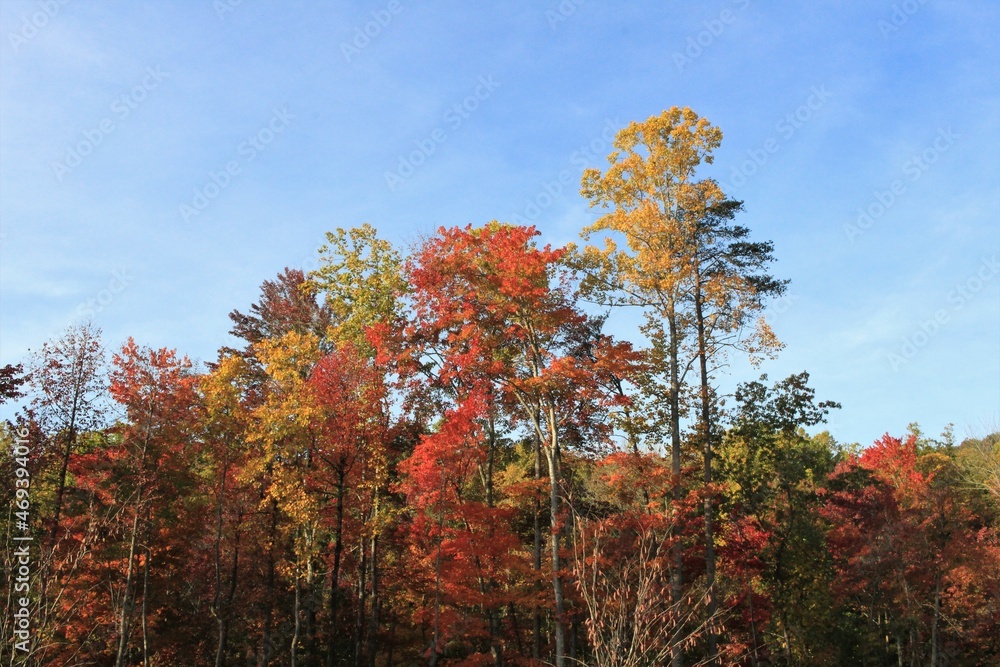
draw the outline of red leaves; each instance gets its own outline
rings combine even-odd
[[[452,638],[468,641],[488,636],[486,619],[473,611],[478,608],[496,614],[520,594],[512,587],[513,579],[523,579],[527,566],[518,538],[509,528],[515,513],[512,508],[495,506],[477,482],[490,454],[482,422],[488,415],[488,400],[482,393],[474,391],[445,413],[436,431],[421,437],[412,455],[399,466],[404,478],[400,486],[414,514],[407,534],[419,579],[410,585],[425,595],[416,615],[426,623],[435,617],[444,642]],[[436,615],[430,607],[430,600],[436,600]]]
[[[548,485],[552,533],[544,539],[559,544],[558,456],[563,448],[602,445],[607,434],[605,411],[623,401],[621,394],[607,391],[613,376],[624,376],[632,359],[628,345],[615,344],[597,333],[598,327],[578,310],[560,261],[565,251],[535,245],[536,229],[493,222],[481,228],[440,229],[436,236],[424,242],[406,266],[414,318],[397,339],[379,331],[381,340],[397,341],[397,369],[411,378],[411,389],[442,418],[432,433],[422,437],[411,457],[399,467],[405,477],[400,487],[416,512],[410,538],[426,569],[432,565],[430,554],[440,552],[432,578],[425,568],[423,581],[444,585],[444,604],[453,609],[482,608],[487,615],[498,613],[504,604],[536,594],[529,585],[527,552],[509,527],[518,513],[504,506],[493,482],[493,467],[500,448],[494,430],[497,422],[524,427],[522,432],[544,451],[550,473],[558,481]],[[554,605],[557,616],[562,613],[558,546],[550,547],[554,593],[543,604]],[[527,499],[526,485],[516,483],[508,487],[512,501]],[[499,640],[493,628],[490,641]]]
[[[418,508],[429,511],[449,499],[454,502],[455,488],[460,487],[471,477],[477,464],[484,458],[484,446],[482,432],[476,420],[482,416],[484,409],[481,397],[473,395],[456,408],[447,412],[436,432],[422,436],[411,456],[400,465],[400,470],[405,476],[401,489]]]
[[[346,438],[363,437],[384,426],[383,411],[387,390],[381,374],[371,360],[365,358],[353,345],[343,344],[331,352],[321,357],[313,367],[307,384],[322,409],[321,426],[323,432],[331,438],[342,437]]]
[[[444,318],[455,315],[467,321],[484,310],[499,314],[514,314],[520,306],[541,301],[548,295],[552,268],[566,251],[535,247],[531,240],[540,234],[534,227],[519,227],[495,222],[476,230],[470,225],[464,228],[439,228],[438,235],[427,242],[407,264],[407,271],[413,288],[429,293],[449,294],[453,298],[461,296],[468,297],[465,308],[456,312],[446,307],[446,299],[431,301],[421,305],[426,314],[435,314]]]
[[[971,616],[969,604],[981,605],[981,586],[992,581],[995,588],[1000,567],[994,536],[977,521],[960,495],[962,488],[948,482],[947,477],[954,474],[954,465],[945,455],[933,451],[922,454],[918,451],[915,435],[903,441],[886,435],[858,457],[839,465],[831,477],[830,489],[826,494],[823,515],[832,525],[827,538],[838,575],[835,589],[839,599],[866,599],[875,612],[886,614],[894,623],[908,624],[927,638],[933,625],[946,623],[934,616],[939,613],[950,623],[961,625]],[[983,574],[970,576],[970,568]]]
[[[639,359],[628,344],[614,342],[596,332],[597,327],[575,305],[575,295],[568,289],[565,269],[558,263],[566,250],[537,247],[532,240],[539,234],[533,227],[520,227],[493,222],[482,228],[440,229],[437,236],[425,242],[406,266],[415,318],[403,333],[403,350],[399,354],[401,372],[426,374],[429,387],[453,395],[467,395],[477,392],[493,398],[505,410],[530,423],[532,411],[556,418],[558,422],[546,425],[550,432],[568,426],[572,432],[588,431],[600,438],[605,420],[600,413],[625,401],[620,392],[608,391],[612,381],[630,375]]]
[[[187,357],[178,359],[175,350],[140,348],[130,336],[119,353],[114,355],[111,376],[110,395],[129,411],[131,417],[153,411],[163,417],[178,417],[194,403],[195,376],[191,372],[191,364]]]
[[[295,271],[270,284],[238,333],[255,344],[242,353],[227,354],[201,379],[174,351],[143,348],[130,339],[115,357],[108,394],[120,407],[114,427],[78,429],[54,420],[33,441],[64,439],[69,476],[47,599],[59,603],[42,635],[53,638],[55,661],[113,662],[124,622],[126,661],[139,659],[141,630],[147,633],[155,663],[196,664],[220,647],[223,661],[261,659],[276,647],[309,663],[361,661],[414,660],[436,635],[438,656],[449,664],[530,663],[536,612],[541,659],[550,658],[560,632],[587,664],[664,665],[677,645],[694,661],[705,657],[712,624],[725,664],[764,664],[784,650],[783,664],[832,663],[839,646],[869,634],[886,660],[885,637],[913,644],[906,661],[924,664],[933,627],[945,652],[996,655],[1000,553],[987,500],[970,492],[953,453],[886,436],[827,475],[840,454],[830,438],[794,434],[796,425],[814,424],[807,388],[774,411],[747,393],[753,419],[724,436],[713,484],[692,484],[699,433],[684,434],[682,474],[674,476],[666,453],[639,454],[641,442],[655,443],[657,419],[673,408],[656,387],[636,406],[626,396],[643,360],[630,347],[601,333],[603,320],[584,314],[562,259],[565,250],[538,246],[535,229],[492,223],[482,228],[441,229],[412,255],[402,287],[394,255],[360,290],[352,258],[316,284],[337,292],[336,307],[320,308]],[[37,382],[51,416],[70,403],[74,350],[90,354],[90,372],[99,367],[96,342],[81,334],[78,346],[48,347]],[[52,505],[55,456],[37,457],[40,506]],[[706,521],[712,507],[717,575],[710,590]],[[877,633],[849,627],[856,619],[875,619]],[[89,371],[88,397],[105,390]],[[628,452],[616,451],[614,434],[626,436]],[[709,619],[711,589],[720,614]],[[683,574],[676,592],[670,576]]]
[[[437,236],[427,241],[407,264],[407,275],[413,288],[413,305],[417,319],[408,330],[416,341],[444,352],[446,357],[441,369],[443,383],[451,381],[460,373],[478,369],[483,375],[503,372],[506,350],[523,346],[534,338],[552,335],[558,328],[582,317],[569,307],[564,294],[549,285],[555,276],[556,263],[564,251],[535,247],[531,240],[539,233],[533,228],[492,223],[483,228],[440,229]]]

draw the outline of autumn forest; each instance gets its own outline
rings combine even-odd
[[[439,230],[396,248],[368,224],[329,232],[314,272],[290,268],[263,282],[257,302],[231,312],[232,336],[210,363],[194,364],[180,351],[103,340],[96,323],[78,323],[0,374],[2,400],[24,406],[2,428],[4,614],[0,620],[0,663],[5,665],[127,667],[383,667],[417,665],[696,666],[748,665],[986,666],[1000,660],[1000,432],[959,440],[951,433],[877,433],[860,445],[837,442],[822,426],[843,397],[816,395],[806,369],[786,378],[730,377],[733,358],[760,365],[784,347],[765,317],[768,305],[786,293],[778,248],[739,223],[742,206],[702,172],[723,140],[721,129],[688,108],[675,107],[619,130],[605,168],[583,171],[580,193],[597,214],[575,244],[553,248],[534,227],[495,221]]]

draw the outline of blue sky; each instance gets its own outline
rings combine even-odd
[[[776,274],[792,280],[787,297],[771,309],[774,328],[787,346],[780,358],[761,367],[773,380],[808,369],[819,396],[843,402],[829,429],[839,440],[866,443],[917,420],[932,435],[953,421],[959,436],[980,434],[1000,421],[1000,92],[997,81],[1000,5],[992,2],[897,1],[600,3],[590,0],[484,3],[351,2],[2,0],[0,18],[0,363],[15,362],[75,321],[91,314],[111,346],[131,335],[145,345],[174,347],[195,359],[209,360],[228,339],[228,312],[256,301],[260,284],[288,266],[312,268],[326,230],[369,222],[402,247],[441,225],[481,224],[491,219],[531,221],[553,245],[571,242],[596,215],[577,192],[583,166],[604,166],[612,131],[675,105],[691,107],[724,130],[723,146],[703,175],[715,177],[746,205],[740,221],[776,245]],[[736,359],[724,386],[757,373]],[[628,336],[628,320],[613,325]]]

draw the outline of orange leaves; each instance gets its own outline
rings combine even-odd
[[[539,234],[533,227],[520,227],[493,222],[483,228],[475,229],[470,226],[464,228],[438,229],[438,236],[425,243],[407,266],[409,277],[414,288],[439,297],[424,303],[426,309],[433,303],[438,308],[428,308],[442,317],[461,316],[467,321],[477,314],[512,315],[525,306],[546,296],[553,268],[565,251],[535,247],[531,240]],[[461,302],[462,308],[457,312],[446,306],[450,302]]]
[[[629,452],[615,452],[604,457],[597,462],[597,480],[602,486],[596,490],[602,497],[615,500],[619,508],[628,508],[641,507],[647,511],[658,513],[663,507],[663,499],[670,492],[671,474],[668,463],[663,458],[653,454],[637,454]]]
[[[556,282],[564,277],[559,262],[565,250],[537,247],[532,241],[539,233],[532,227],[519,227],[493,222],[482,228],[440,229],[437,236],[425,242],[406,266],[416,320],[406,331],[410,350],[404,358],[425,361],[436,386],[463,394],[477,390],[505,396],[512,402],[528,400],[536,403],[543,394],[550,401],[568,401],[593,386],[594,364],[570,353],[566,344],[575,329],[583,329],[587,318],[574,307],[572,294]],[[621,354],[623,348],[604,344],[597,349]],[[609,357],[602,356],[603,370],[610,364]]]
[[[178,359],[175,350],[140,348],[130,336],[119,353],[114,355],[112,362],[114,367],[111,374],[110,393],[115,400],[132,410],[142,409],[156,402],[160,408],[166,407],[166,400],[175,393],[177,399],[190,402],[193,398],[194,377],[190,361],[186,357]]]
[[[923,477],[916,469],[917,454],[915,436],[911,436],[905,441],[890,436],[886,434],[872,446],[865,449],[858,460],[858,464],[862,467],[875,472],[877,476],[889,482],[895,482],[900,485],[906,482],[921,483],[925,481]]]

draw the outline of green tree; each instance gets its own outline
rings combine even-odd
[[[728,498],[722,509],[730,518],[751,517],[766,531],[767,537],[759,556],[763,566],[761,584],[771,602],[771,619],[767,626],[757,629],[778,660],[784,665],[825,664],[830,648],[828,628],[835,624],[830,591],[833,573],[825,542],[826,534],[820,514],[822,489],[838,458],[837,444],[826,432],[810,438],[803,429],[823,422],[829,410],[840,406],[830,401],[816,403],[814,390],[808,386],[808,374],[803,372],[768,387],[765,378],[738,386],[732,425],[721,440],[719,454],[720,480],[725,484]]]
[[[402,259],[389,242],[378,237],[377,230],[368,223],[349,229],[338,228],[327,234],[327,243],[320,248],[320,268],[309,273],[304,289],[316,292],[324,297],[326,306],[331,311],[331,338],[344,342],[350,342],[363,350],[372,350],[367,341],[367,332],[371,327],[395,322],[400,312],[399,297],[406,291],[406,284],[402,277]]]

